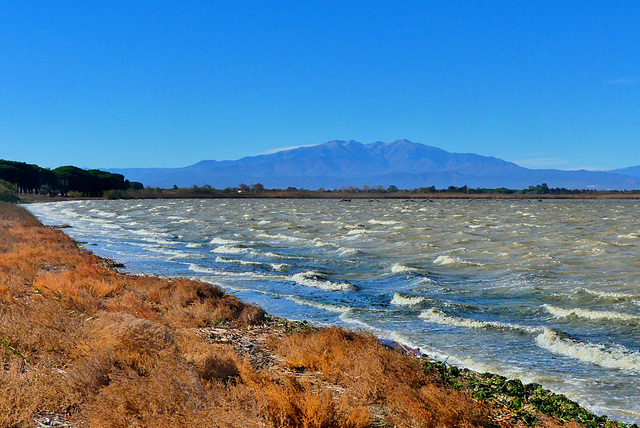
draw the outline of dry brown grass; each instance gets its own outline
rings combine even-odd
[[[247,388],[240,379],[239,358],[230,345],[212,345],[195,336],[194,328],[222,321],[241,326],[260,321],[264,315],[261,309],[243,303],[213,285],[187,280],[174,280],[124,275],[108,269],[103,261],[78,247],[61,231],[43,227],[25,211],[10,205],[0,205],[0,392],[0,426],[31,426],[38,415],[57,414],[73,422],[97,426],[266,426],[267,420],[256,400],[256,392]]]
[[[486,426],[491,424],[488,409],[465,394],[453,389],[448,389],[436,384],[423,373],[417,359],[406,356],[380,345],[374,336],[364,333],[355,333],[334,327],[326,329],[289,335],[279,340],[273,340],[270,345],[286,359],[288,365],[297,371],[308,370],[319,372],[326,381],[340,385],[343,389],[343,399],[361,406],[382,406],[387,413],[386,422],[396,426],[427,427],[463,427]]]

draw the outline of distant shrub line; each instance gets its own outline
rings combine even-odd
[[[112,190],[125,191],[129,189],[142,190],[143,184],[126,180],[122,174],[115,174],[95,169],[86,170],[73,166],[64,166],[53,169],[53,170],[22,162],[0,160],[0,200],[11,201],[21,194],[40,194],[52,196],[68,196],[73,192],[86,197],[102,197],[105,191]]]
[[[438,189],[434,186],[422,187],[411,189],[401,189],[394,185],[386,187],[380,186],[373,187],[369,186],[358,187],[352,186],[343,186],[333,189],[320,188],[315,190],[301,189],[295,187],[266,189],[261,183],[257,183],[249,185],[243,183],[236,187],[226,187],[221,190],[206,184],[202,186],[194,185],[188,188],[180,188],[174,184],[172,189],[148,187],[141,191],[134,193],[135,197],[148,198],[182,198],[205,197],[262,197],[325,198],[360,197],[364,198],[407,197],[468,197],[479,197],[495,195],[501,197],[544,197],[581,196],[590,197],[602,195],[640,195],[640,191],[630,191],[554,188],[549,187],[546,183],[530,186],[524,189],[492,188],[472,188],[466,185],[459,187],[454,186]]]

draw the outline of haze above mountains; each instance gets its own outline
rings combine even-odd
[[[604,172],[580,170],[570,171],[547,169],[529,169],[501,159],[469,153],[451,153],[435,147],[403,140],[388,143],[380,142],[364,144],[351,140],[347,141],[331,141],[323,144],[280,151],[275,153],[224,161],[206,160],[181,168],[143,168],[107,169],[111,172],[123,174],[129,180],[142,182],[145,186],[169,188],[173,186],[184,187],[207,184],[217,188],[234,187],[242,183],[250,184],[261,183],[268,188],[283,188],[292,187],[312,189],[322,188],[331,189],[347,186],[361,187],[367,185],[372,187],[393,185],[407,189],[432,186],[439,188],[467,185],[471,187],[520,189],[546,182],[550,188],[621,190],[640,189],[640,166]]]

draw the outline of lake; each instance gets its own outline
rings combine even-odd
[[[204,200],[164,200],[76,201],[25,205],[46,224],[70,224],[65,232],[97,254],[123,262],[127,272],[178,277],[192,277],[218,285],[277,316],[323,325],[336,324],[366,331],[416,347],[435,358],[483,372],[489,371],[535,383],[568,396],[591,410],[622,421],[640,423],[640,202],[627,200],[375,200],[208,199]]]

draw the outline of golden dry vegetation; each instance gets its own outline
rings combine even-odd
[[[54,426],[95,427],[383,427],[505,427],[518,425],[501,406],[474,399],[469,393],[447,386],[434,375],[424,371],[418,359],[384,347],[372,335],[335,328],[317,329],[268,317],[260,308],[245,304],[211,284],[190,280],[127,275],[113,270],[108,262],[78,247],[68,236],[56,228],[44,227],[21,207],[0,203],[0,427]],[[542,420],[542,426],[559,426],[553,420]]]

